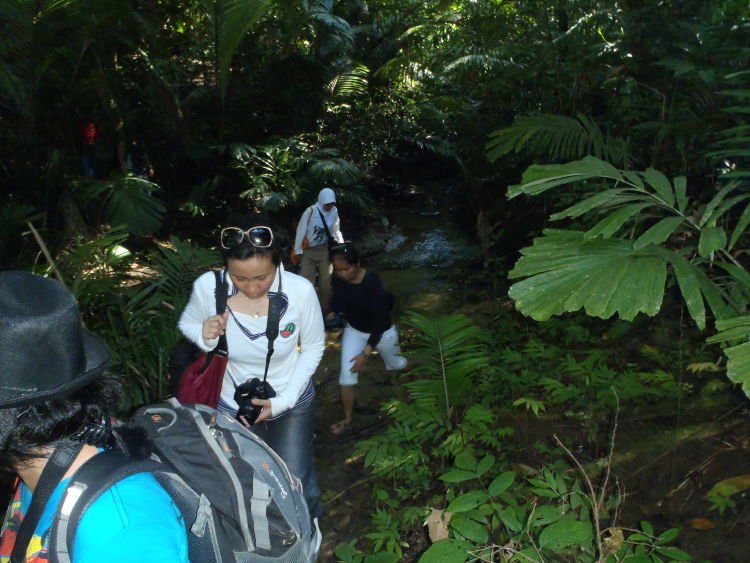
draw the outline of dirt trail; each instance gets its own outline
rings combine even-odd
[[[379,409],[382,403],[395,396],[403,397],[403,391],[399,385],[399,373],[387,372],[379,358],[372,358],[360,380],[357,389],[357,398],[352,431],[340,436],[335,436],[329,431],[330,426],[342,417],[338,384],[340,344],[337,331],[328,335],[325,353],[315,377],[317,396],[316,435],[316,467],[323,496],[325,513],[320,522],[324,537],[320,559],[324,563],[338,561],[333,552],[337,545],[359,538],[370,525],[372,497],[367,474],[361,459],[352,457],[356,441],[381,431],[387,422]]]

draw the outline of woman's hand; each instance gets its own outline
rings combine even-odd
[[[352,372],[356,373],[360,373],[364,368],[366,364],[368,356],[373,352],[373,349],[368,342],[363,351],[359,354],[355,356],[350,360],[353,364],[351,370]]]
[[[258,399],[256,398],[251,401],[253,405],[260,406],[263,408],[257,418],[255,423],[261,422],[273,416],[272,412],[272,408],[270,399]]]
[[[352,363],[351,371],[355,373],[360,373],[364,368],[366,364],[367,360],[367,356],[364,351],[350,359]]]
[[[228,312],[226,311],[220,315],[214,315],[208,318],[203,322],[202,335],[205,341],[216,339],[225,333],[226,325],[228,317]]]

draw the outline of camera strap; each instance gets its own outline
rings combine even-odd
[[[268,340],[268,349],[265,366],[263,382],[266,382],[271,357],[274,351],[274,342],[279,332],[279,327],[282,304],[282,279],[281,266],[278,267],[279,282],[277,291],[274,295],[269,292],[269,305],[266,331],[265,333]]]

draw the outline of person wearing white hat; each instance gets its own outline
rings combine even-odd
[[[336,205],[336,196],[334,190],[329,187],[324,187],[319,193],[317,203],[305,209],[299,221],[296,233],[294,248],[297,255],[301,257],[300,264],[300,274],[315,285],[316,277],[318,281],[318,294],[322,309],[326,310],[330,300],[331,266],[329,254],[329,249],[336,244],[343,243],[344,239],[340,227],[340,220]]]

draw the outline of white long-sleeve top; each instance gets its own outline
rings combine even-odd
[[[303,254],[302,241],[306,235],[309,242],[309,247],[313,247],[323,245],[327,243],[327,237],[321,216],[321,211],[324,217],[330,233],[334,240],[340,243],[345,242],[340,227],[340,219],[335,204],[330,211],[325,211],[321,204],[314,204],[306,209],[303,213],[300,219],[297,227],[294,246],[296,251],[299,255]]]
[[[305,278],[283,270],[280,265],[270,291],[278,291],[280,275],[282,279],[282,293],[287,296],[288,305],[279,322],[279,334],[274,343],[274,352],[271,358],[267,380],[278,395],[271,399],[272,416],[276,416],[293,407],[307,386],[322,357],[324,349],[324,327],[320,305],[313,286]],[[221,400],[237,409],[234,399],[235,386],[255,377],[263,378],[268,345],[268,341],[264,334],[253,341],[237,325],[238,320],[251,334],[265,333],[268,316],[255,317],[237,312],[228,317],[226,333],[229,356],[221,392]],[[213,272],[206,272],[194,282],[191,297],[179,320],[179,330],[190,340],[207,353],[218,345],[218,339],[204,340],[202,333],[203,321],[216,314],[215,293],[216,282]],[[237,291],[228,275],[228,296],[234,295]]]

